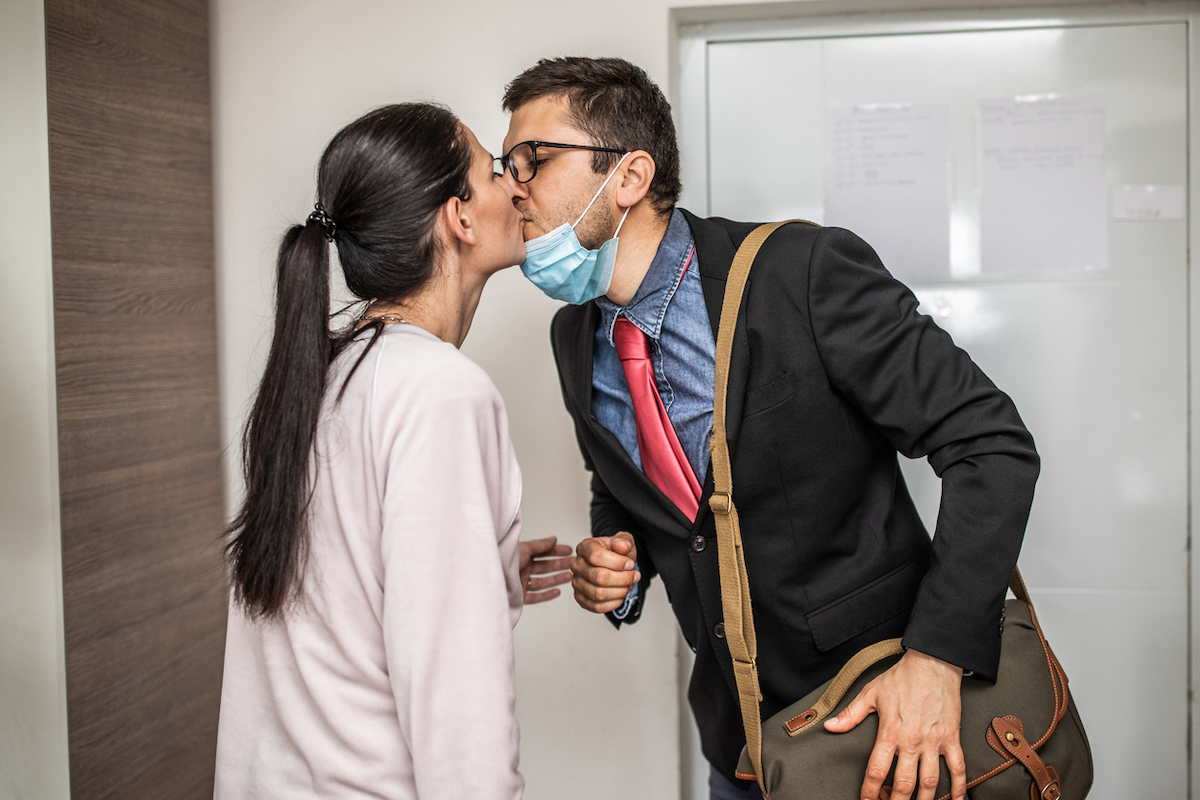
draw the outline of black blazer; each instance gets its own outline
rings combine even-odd
[[[917,299],[889,275],[869,245],[845,230],[792,223],[779,230],[763,246],[752,270],[735,332],[727,411],[735,499],[738,505],[756,625],[764,720],[832,677],[854,652],[878,640],[903,635],[904,644],[994,680],[1000,649],[999,629],[1005,591],[1018,556],[1039,469],[1034,443],[1012,403],[929,317],[917,313]],[[595,303],[561,308],[552,323],[552,343],[564,395],[592,481],[592,530],[596,537],[629,530],[637,542],[643,602],[653,576],[660,577],[686,639],[697,655],[688,693],[709,762],[732,779],[744,737],[729,651],[723,633],[714,523],[708,505],[713,476],[707,475],[698,518],[691,523],[634,465],[614,435],[591,416],[593,334],[600,318]],[[756,225],[684,214],[694,235],[706,307],[715,334],[728,272],[737,247]],[[916,512],[898,466],[897,453],[926,458],[942,480],[941,504],[933,544]]]

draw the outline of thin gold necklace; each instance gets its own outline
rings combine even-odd
[[[378,321],[387,324],[410,324],[408,321],[397,316],[389,314],[382,314],[384,315],[368,316],[364,316],[361,320],[362,323]]]

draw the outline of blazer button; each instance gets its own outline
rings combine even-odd
[[[707,544],[705,535],[697,535],[691,540],[690,545],[693,551],[698,553],[704,551]]]
[[[714,633],[718,639],[725,639],[725,627],[723,622],[717,624],[714,628]]]

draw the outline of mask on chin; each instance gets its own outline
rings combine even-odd
[[[564,223],[550,232],[526,242],[526,257],[520,266],[523,273],[532,283],[552,298],[576,305],[581,305],[606,293],[610,286],[616,259],[619,231],[629,213],[627,209],[612,237],[597,250],[590,250],[580,245],[575,229],[593,205],[628,154],[624,153],[573,225]]]

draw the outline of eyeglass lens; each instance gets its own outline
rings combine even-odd
[[[518,182],[523,183],[531,180],[537,167],[535,161],[536,156],[533,146],[528,143],[521,143],[512,150],[509,156],[509,165],[513,173],[513,178]]]

